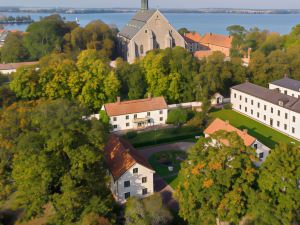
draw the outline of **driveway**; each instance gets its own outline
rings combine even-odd
[[[164,204],[168,206],[175,211],[179,211],[179,206],[177,201],[174,198],[174,190],[171,186],[166,183],[162,177],[155,173],[154,178],[154,191],[156,192],[160,192],[161,195],[163,200]],[[140,148],[138,149],[141,154],[148,160],[149,158],[152,154],[168,150],[168,151],[177,150],[185,151],[186,152],[189,148],[195,144],[196,143],[188,142],[176,142],[178,143],[165,144]]]

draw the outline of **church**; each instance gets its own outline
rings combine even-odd
[[[118,44],[119,54],[126,60],[130,63],[134,62],[136,58],[142,57],[146,55],[147,51],[156,49],[160,49],[171,48],[177,46],[186,47],[185,40],[163,15],[159,10],[149,9],[148,0],[141,0],[141,8],[136,14],[125,26],[118,34]]]

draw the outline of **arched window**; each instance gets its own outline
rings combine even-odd
[[[140,49],[140,54],[144,54],[143,44],[142,46],[141,44]]]

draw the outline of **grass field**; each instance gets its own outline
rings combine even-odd
[[[135,137],[127,139],[136,147],[141,147],[159,144],[179,141],[186,140],[191,140],[195,139],[195,136],[199,136],[204,134],[203,133],[199,128],[189,127],[182,127],[178,128],[170,128],[168,129],[154,130],[138,133]]]
[[[247,117],[232,110],[220,110],[218,111],[212,112],[210,115],[215,118],[219,118],[223,120],[227,120],[231,123],[230,124],[236,127],[241,130],[246,129],[247,129],[249,134],[256,138],[267,146],[271,148],[274,148],[276,144],[278,144],[281,142],[289,143],[294,142],[297,144],[300,144],[300,142],[297,141],[277,131],[258,122]]]

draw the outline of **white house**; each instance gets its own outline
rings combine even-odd
[[[0,64],[0,73],[3,74],[7,75],[12,73],[16,72],[17,69],[22,67],[31,66],[37,65],[40,62],[36,61],[33,61],[35,62],[26,62],[14,63]]]
[[[231,125],[230,125],[228,121],[224,121],[218,118],[217,118],[205,129],[204,133],[206,138],[210,137],[213,134],[219,131],[234,132],[236,132],[239,137],[244,141],[245,146],[254,148],[256,150],[257,156],[261,162],[265,161],[266,158],[269,154],[270,149],[258,140],[250,135],[248,133],[246,129],[242,131]],[[257,163],[258,166],[261,163]],[[225,142],[222,144],[226,144]]]
[[[277,80],[270,83],[269,84],[269,89],[277,89],[282,93],[293,97],[300,98],[300,81],[288,78],[289,77],[284,77],[283,79]]]
[[[133,147],[129,142],[116,135],[112,134],[109,138],[108,142],[104,150],[105,152],[105,161],[109,169],[109,173],[111,178],[110,184],[110,188],[117,202],[121,203],[125,203],[127,198],[134,196],[135,197],[142,198],[147,197],[153,194],[154,190],[154,186],[153,177],[155,172],[145,158],[136,150]]]
[[[215,93],[212,98],[211,100],[211,104],[214,105],[222,104],[224,99],[224,95],[223,97],[220,93]]]
[[[300,98],[293,97],[279,92],[278,89],[271,90],[248,82],[235,86],[231,88],[231,100],[232,106],[234,110],[256,120],[285,134],[298,140],[300,140]]]
[[[119,97],[117,98],[117,102],[105,104],[102,108],[110,118],[110,124],[112,125],[113,131],[117,131],[135,129],[140,129],[151,126],[157,125],[161,125],[165,124],[167,119],[168,113],[168,107],[163,97],[153,97],[149,96],[149,97],[145,99],[126,101],[121,102]]]

